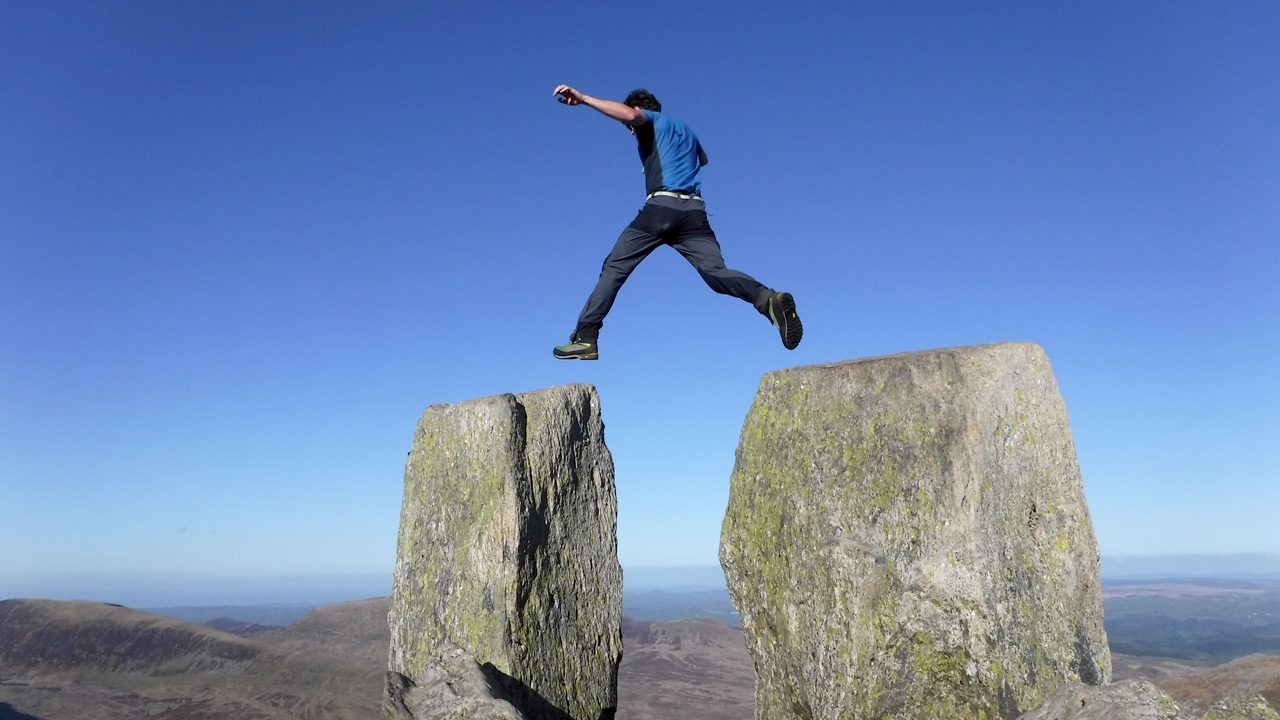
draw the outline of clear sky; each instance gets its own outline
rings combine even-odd
[[[762,374],[770,369],[931,348],[1002,341],[1036,341],[1046,349],[1065,397],[1102,554],[1280,552],[1280,419],[1280,3],[1247,2],[588,3],[75,2],[8,0],[0,5],[0,595],[93,596],[101,586],[359,575],[391,580],[404,464],[416,420],[427,405],[582,381],[598,386],[618,480],[620,554],[624,566],[714,565],[738,433]],[[728,264],[795,295],[807,335],[793,353],[747,304],[712,293],[676,252],[660,249],[631,276],[603,330],[599,363],[554,361],[613,241],[644,200],[635,143],[617,122],[552,100],[559,82],[613,100],[644,86],[696,130],[712,161],[703,174],[705,197]]]

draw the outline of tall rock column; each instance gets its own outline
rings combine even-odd
[[[946,349],[775,371],[765,375],[742,430],[719,552],[757,671],[757,719],[1013,718],[1038,705],[1065,681],[1101,684],[1110,680],[1110,657],[1103,628],[1097,549],[1063,401],[1043,350],[1035,344],[1002,344]]]
[[[391,636],[390,669],[417,683],[439,663],[440,647],[453,642],[482,663],[503,694],[530,720],[545,718],[589,720],[612,717],[616,703],[616,676],[621,653],[621,569],[617,560],[616,503],[612,458],[604,443],[598,395],[591,385],[570,385],[517,395],[501,395],[456,404],[430,406],[420,418],[407,464],[390,621]]]

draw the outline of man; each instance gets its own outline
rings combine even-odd
[[[775,325],[787,350],[799,345],[803,330],[791,294],[770,289],[744,273],[726,268],[717,239],[709,224],[701,193],[700,168],[709,162],[694,132],[684,123],[662,112],[658,99],[643,89],[632,92],[622,103],[594,98],[566,85],[559,85],[553,93],[561,103],[571,106],[586,105],[626,125],[637,139],[645,176],[647,200],[637,216],[622,233],[604,263],[598,282],[583,308],[569,343],[553,350],[555,358],[598,360],[598,334],[619,290],[635,267],[657,247],[667,243],[683,255],[713,290],[749,302]]]

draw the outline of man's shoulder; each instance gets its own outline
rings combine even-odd
[[[657,111],[643,110],[649,120],[649,124],[657,128],[665,128],[670,129],[679,128],[684,132],[693,132],[687,123],[664,112]]]

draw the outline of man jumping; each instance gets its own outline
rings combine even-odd
[[[626,125],[637,139],[645,176],[647,200],[637,216],[622,233],[605,261],[598,282],[583,308],[569,343],[553,350],[555,358],[598,360],[598,334],[619,290],[632,271],[657,247],[666,243],[684,255],[714,292],[730,295],[750,303],[775,325],[787,350],[798,346],[803,330],[791,294],[770,289],[744,273],[726,268],[716,236],[709,224],[702,197],[699,170],[709,161],[697,138],[688,125],[662,112],[658,99],[643,89],[633,91],[622,103],[594,98],[566,85],[559,85],[553,93],[561,103],[571,106],[586,105]]]

